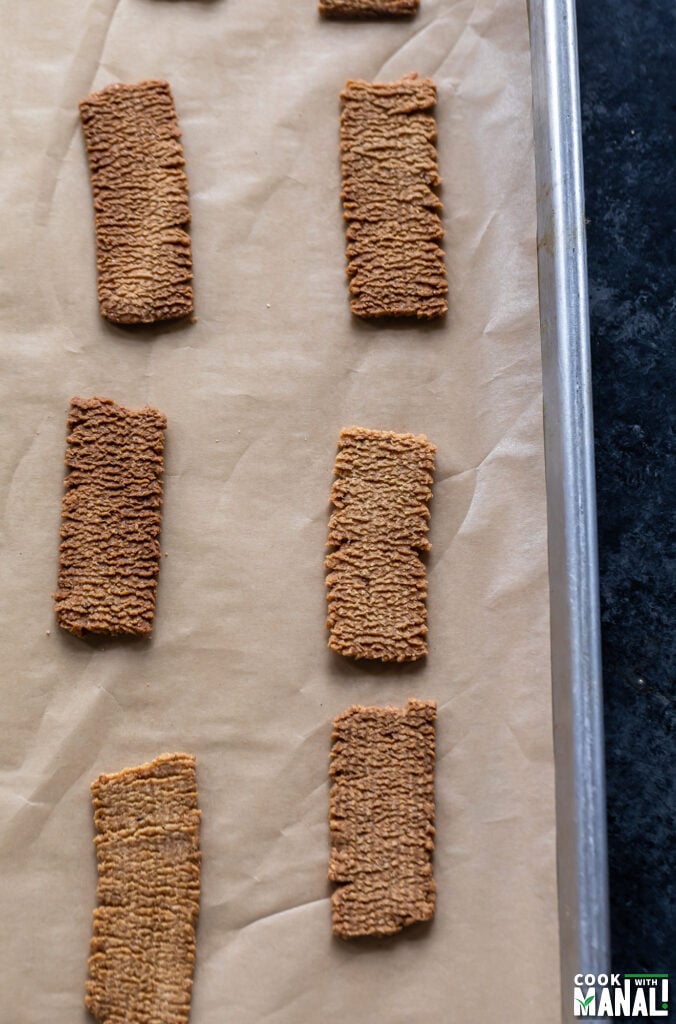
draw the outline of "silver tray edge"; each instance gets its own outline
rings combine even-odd
[[[574,0],[529,0],[538,229],[538,262],[542,351],[551,619],[553,720],[556,779],[557,859],[561,978],[562,1022],[573,1021],[573,979],[578,972],[600,974],[608,970],[610,957],[603,716],[594,451],[582,153],[576,23]]]

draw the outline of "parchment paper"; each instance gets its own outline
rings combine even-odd
[[[197,754],[204,864],[192,1024],[416,1024],[424,1022],[543,1024],[556,1021],[559,1002],[545,514],[529,55],[525,0],[426,0],[412,22],[321,23],[312,0],[35,0],[3,3],[3,405],[4,540],[1,831],[3,941],[0,1019],[9,1024],[74,1024],[88,1020],[82,1004],[96,879],[89,783],[98,775],[178,749]],[[410,696],[438,700],[437,920],[393,941],[350,944],[331,939],[328,883],[327,770],[332,716],[354,703],[402,703]],[[451,312],[441,325],[366,326],[349,315],[339,194],[338,95],[348,76],[389,81],[413,69],[436,78]],[[66,414],[71,395],[105,395],[132,407],[151,402],[168,415],[163,558],[154,638],[148,642],[81,641],[59,632],[53,619]],[[323,559],[335,446],[340,427],[351,424],[426,433],[438,445],[429,566],[430,656],[422,667],[369,668],[334,657],[326,649]],[[114,80],[169,79],[183,132],[191,192],[198,323],[130,331],[107,325],[97,314],[92,198],[76,103],[86,94]]]

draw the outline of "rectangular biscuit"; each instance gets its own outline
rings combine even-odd
[[[339,885],[331,897],[333,933],[342,938],[390,935],[413,923],[431,920],[435,909],[435,886],[431,864],[435,832],[434,778],[436,702],[409,700],[405,708],[353,706],[335,719],[331,757],[330,827],[331,845],[329,880]]]
[[[64,484],[58,588],[54,596],[58,626],[78,637],[88,633],[145,636],[152,632],[160,557],[159,539],[161,522],[163,455],[166,416],[151,407],[129,410],[105,398],[72,398],[68,422],[69,433],[65,462],[68,471]]]
[[[195,758],[184,753],[162,755],[150,763],[100,777],[92,784],[98,873],[97,906],[94,915],[85,1006],[101,1024],[145,1024],[156,1021],[166,1024],[188,1024],[195,957],[195,931],[199,908],[200,887],[199,812],[197,805]]]
[[[383,16],[410,16],[417,12],[421,0],[319,0],[319,13],[325,17],[346,18],[372,17]]]
[[[149,323],[183,317],[193,312],[191,243],[186,228],[190,220],[187,178],[175,107],[168,82],[151,80],[133,84],[113,84],[84,99],[79,107],[89,161],[95,212],[99,303],[101,315],[111,321],[123,324]]]
[[[341,430],[335,467],[335,478],[330,498],[334,508],[329,523],[328,546],[335,548],[326,558],[327,580],[329,648],[349,657],[401,662],[415,660],[427,655],[426,570],[419,554],[430,549],[427,532],[436,447],[423,435],[402,434],[352,427]]]
[[[441,203],[435,190],[441,183],[437,165],[435,119],[431,111],[436,102],[436,86],[432,80],[413,73],[394,83],[378,84],[349,80],[342,94],[341,139],[342,197],[347,230],[347,274],[350,280],[351,311],[362,318],[378,318],[383,316],[430,318],[442,316],[447,312],[447,282],[442,241]]]

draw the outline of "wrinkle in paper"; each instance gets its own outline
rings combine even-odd
[[[3,741],[0,747],[0,889],[6,933],[0,989],[0,1019],[17,1024],[85,1024],[83,997],[96,877],[89,784],[95,777],[176,749],[197,754],[204,864],[192,1024],[359,1024],[443,1021],[554,1024],[559,1005],[544,482],[527,17],[524,0],[426,0],[410,23],[326,23],[309,0],[122,0],[62,1],[58,12],[39,1],[8,6],[3,21],[8,50],[3,67],[4,206],[1,377],[3,384]],[[331,938],[328,882],[328,760],[332,717],[353,703],[402,704],[411,696],[438,701],[436,920],[428,929],[411,929],[394,942],[342,943]],[[339,94],[347,78],[392,80],[412,70],[435,77],[451,312],[441,325],[367,325],[351,319],[345,275],[338,147]],[[149,642],[81,641],[58,632],[53,617],[67,407],[73,394],[106,396],[133,408],[150,403],[168,415],[162,560],[155,632]],[[430,653],[424,667],[361,667],[326,651],[324,571],[329,496],[338,430],[349,424],[427,434],[438,448],[428,561]],[[98,317],[92,202],[76,102],[113,80],[169,79],[180,119],[190,185],[197,322],[129,332]]]

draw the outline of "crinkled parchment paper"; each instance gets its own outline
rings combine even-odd
[[[89,784],[97,775],[180,749],[197,754],[204,864],[192,1024],[417,1024],[421,1022],[544,1024],[556,1021],[559,1002],[545,514],[529,55],[525,0],[425,0],[412,22],[332,23],[320,21],[311,0],[36,0],[3,5],[2,466],[4,508],[2,616],[1,871],[3,936],[0,1019],[9,1024],[76,1024],[87,1019],[82,1003],[96,880]],[[331,938],[328,882],[327,769],[332,716],[353,703],[402,703],[410,696],[438,700],[438,912],[434,923],[388,942],[346,944]],[[337,149],[340,90],[348,77],[390,80],[414,69],[435,78],[450,294],[450,316],[440,325],[369,325],[350,319],[345,276]],[[163,551],[155,634],[150,642],[81,641],[59,632],[53,617],[67,407],[72,394],[108,396],[131,407],[151,402],[168,415]],[[336,436],[346,424],[425,433],[438,445],[429,564],[430,655],[424,666],[376,668],[343,661],[326,650],[323,559]],[[108,326],[97,311],[92,201],[76,103],[93,88],[150,77],[170,79],[183,133],[191,191],[198,323],[137,330]]]

